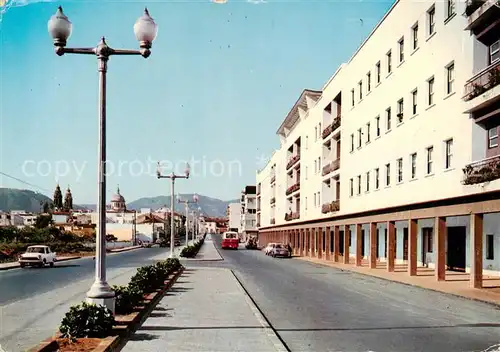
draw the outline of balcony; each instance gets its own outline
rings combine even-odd
[[[270,204],[272,205],[275,204],[276,200],[275,196],[274,198],[273,196],[270,200]]]
[[[464,176],[463,185],[472,185],[492,181],[500,178],[500,155],[472,163],[468,165],[463,169]]]
[[[291,213],[286,213],[285,216],[285,221],[287,221],[296,220],[300,218],[300,212],[295,212]]]
[[[298,182],[289,187],[288,188],[286,191],[286,194],[287,196],[291,194],[296,191],[300,190],[300,182]]]
[[[287,164],[286,168],[287,170],[291,168],[296,163],[300,160],[300,154],[297,154],[290,158]]]
[[[275,182],[276,181],[276,177],[274,174],[271,178],[270,182],[271,184]]]
[[[497,61],[480,72],[472,78],[468,80],[465,86],[465,94],[463,99],[466,101],[469,101],[483,94],[489,90],[499,85],[500,85],[500,61]]]
[[[340,210],[340,200],[336,200],[322,205],[322,213],[325,214],[332,212],[335,212]]]
[[[466,5],[465,14],[468,18],[468,24],[465,30],[469,30],[476,35],[477,39],[485,44],[493,38],[491,37],[496,35],[493,33],[498,33],[500,13],[500,0],[468,0]]]
[[[275,223],[275,218],[271,218],[270,220],[270,224],[274,225]]]
[[[340,158],[337,158],[337,159],[331,162],[322,168],[322,176],[328,175],[330,173],[339,169],[340,167]]]
[[[324,139],[326,138],[338,128],[339,128],[341,124],[341,120],[340,116],[337,116],[333,123],[327,126],[322,132],[322,138]]]

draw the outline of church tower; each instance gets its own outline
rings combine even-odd
[[[55,210],[60,210],[63,208],[63,204],[62,193],[59,185],[58,183],[54,192],[53,198],[53,202]]]
[[[73,208],[73,200],[71,191],[69,187],[69,185],[65,195],[64,204],[64,211],[71,211]]]

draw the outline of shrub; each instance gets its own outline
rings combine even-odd
[[[197,254],[199,250],[203,244],[204,243],[204,239],[202,237],[200,240],[191,245],[184,247],[180,254],[181,257],[192,258],[194,258]]]
[[[63,338],[64,337],[73,340],[77,338],[91,337],[100,338],[106,337],[110,335],[114,325],[115,321],[113,314],[109,309],[103,306],[82,302],[81,304],[72,306],[63,319],[59,328]]]
[[[157,266],[153,265],[146,265],[148,266],[141,267],[137,269],[137,273],[131,278],[129,285],[145,293],[148,293],[153,291],[158,287],[160,282],[159,277],[159,271]]]
[[[132,313],[134,309],[141,301],[143,297],[143,292],[134,286],[129,285],[127,286],[112,286],[115,293],[115,310],[116,314],[126,315]]]

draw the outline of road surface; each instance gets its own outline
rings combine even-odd
[[[435,352],[482,351],[490,346],[500,343],[500,309],[493,306],[448,295],[318,265],[295,259],[277,259],[265,256],[262,251],[246,250],[241,247],[239,251],[219,250],[226,260],[216,263],[190,263],[186,265],[223,266],[234,269],[245,288],[290,350],[299,352],[312,351],[360,351]],[[214,235],[219,249],[220,237]]]
[[[10,352],[24,351],[53,335],[70,306],[78,303],[85,299],[85,294],[93,283],[95,268],[95,261],[92,257],[57,263],[54,268],[37,268],[15,269],[0,272],[0,344],[5,352]],[[137,267],[149,264],[156,260],[168,257],[169,248],[145,248],[119,253],[107,254],[107,278],[109,283],[122,285],[127,284],[130,278],[136,271]]]

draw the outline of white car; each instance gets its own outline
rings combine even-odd
[[[46,265],[53,267],[56,260],[56,253],[51,251],[50,247],[45,245],[36,245],[34,246],[29,246],[24,254],[19,257],[19,263],[21,268],[24,268],[26,266],[35,266],[42,267]]]

